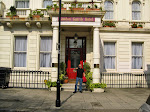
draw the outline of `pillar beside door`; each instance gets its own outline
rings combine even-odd
[[[52,49],[52,66],[51,79],[52,82],[57,81],[58,66],[58,52],[57,48],[58,38],[58,28],[59,27],[55,26],[53,28],[53,36]]]
[[[94,66],[93,71],[93,83],[99,83],[100,81],[100,42],[99,31],[99,27],[94,27],[93,30],[93,65],[94,63],[93,68]]]

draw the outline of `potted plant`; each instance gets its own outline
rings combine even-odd
[[[103,27],[116,27],[114,22],[110,21],[107,21],[103,23]]]
[[[57,84],[56,80],[55,82],[51,82],[51,80],[44,80],[45,84],[48,88],[49,91],[56,91]],[[60,86],[62,86],[61,84]],[[61,89],[61,88],[60,87],[60,89]]]
[[[137,24],[135,23],[134,22],[131,26],[133,27],[131,28],[137,28]]]
[[[92,8],[89,6],[85,9],[88,11],[95,11],[93,10],[99,11],[101,9],[98,9],[98,7],[95,3],[94,8]]]
[[[40,17],[44,17],[44,14],[41,13],[41,11],[33,11],[31,15],[30,13],[29,16],[32,20],[32,18],[35,19],[39,19]]]
[[[104,83],[92,83],[94,84],[90,84],[90,90],[93,92],[104,92],[104,88],[106,88],[108,86]]]
[[[6,17],[13,18],[19,18],[18,14],[17,16],[17,11],[15,7],[13,6],[10,7],[10,12],[7,13]]]
[[[79,10],[84,10],[84,8],[82,8],[82,3],[78,3],[78,7],[77,8],[75,3],[73,3],[71,4],[72,10],[76,10],[81,11]]]
[[[50,87],[51,91],[56,91],[57,87],[56,89],[57,86],[57,83],[55,82],[51,82],[51,89]]]
[[[60,74],[62,75],[59,75],[59,77],[61,84],[63,84],[65,79],[64,80],[65,75],[64,74]]]
[[[137,28],[143,28],[143,25],[139,24]]]
[[[64,79],[64,83],[68,83],[69,81],[69,80],[68,76],[65,76]]]
[[[46,9],[49,11],[50,10],[52,10],[53,6],[51,5],[52,6],[48,5],[47,5]]]

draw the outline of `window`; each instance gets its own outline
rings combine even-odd
[[[52,44],[52,38],[50,37],[41,37],[40,48],[40,67],[51,67],[51,58]]]
[[[29,0],[17,0],[15,1],[16,7],[17,8],[29,8]]]
[[[14,67],[26,67],[26,61],[27,47],[27,37],[17,37],[19,36],[15,37],[15,43],[14,58]]]
[[[105,19],[113,19],[113,3],[110,1],[105,1],[104,5],[105,5],[106,14],[105,15]]]
[[[48,5],[51,6],[53,5],[52,0],[44,0],[43,5],[43,6],[45,9]]]
[[[142,62],[143,54],[143,44],[141,43],[132,43],[132,69],[142,69],[143,61]]]
[[[115,50],[115,42],[105,42],[104,45],[104,69],[115,69],[115,57],[116,59]]]
[[[140,20],[142,18],[140,17],[141,15],[140,2],[136,1],[133,1],[132,4],[132,20]]]

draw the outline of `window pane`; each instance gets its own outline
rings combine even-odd
[[[113,19],[113,3],[111,1],[107,1],[104,3],[106,12],[105,17],[105,19]]]
[[[45,8],[49,5],[49,6],[53,5],[52,0],[44,0],[43,5],[44,9]]]
[[[52,49],[52,38],[50,37],[41,37],[40,51],[51,51]]]
[[[15,56],[14,59],[15,59],[14,64],[15,67],[26,67],[26,53],[15,53],[14,56]]]
[[[49,53],[40,53],[40,67],[51,67],[51,54]]]
[[[142,57],[132,57],[132,69],[142,69]]]
[[[115,43],[113,42],[105,42],[104,45],[104,55],[115,56]]]
[[[74,39],[69,39],[69,48],[82,48],[82,39],[78,39],[76,44],[73,42],[75,42]]]
[[[15,51],[26,51],[27,49],[27,37],[15,37]]]
[[[142,56],[143,54],[143,50],[142,43],[132,43],[132,55],[135,56]]]
[[[27,0],[18,0],[14,3],[16,3],[16,8],[29,8],[29,1]]]
[[[132,19],[135,20],[140,20],[142,18],[140,17],[141,13],[140,2],[136,1],[135,0],[132,4]]]
[[[40,50],[40,67],[51,67],[51,53],[45,53],[47,52],[51,52],[52,50],[52,38],[50,37],[41,37]]]
[[[115,57],[105,57],[104,60],[104,69],[115,69]]]

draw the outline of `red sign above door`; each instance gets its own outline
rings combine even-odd
[[[64,22],[95,22],[95,17],[61,17],[61,21]],[[59,21],[59,18],[58,19]]]

